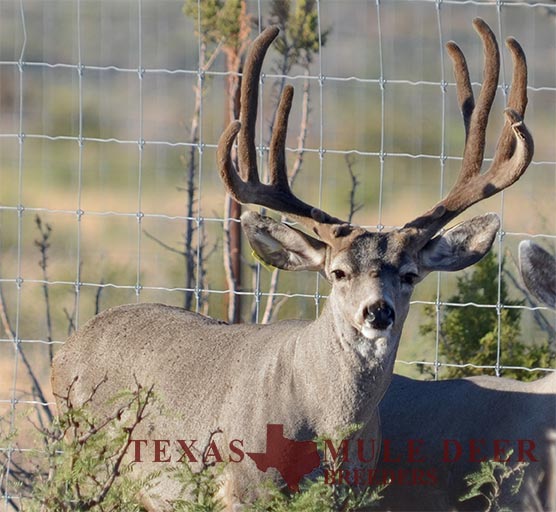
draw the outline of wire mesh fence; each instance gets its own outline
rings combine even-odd
[[[48,382],[52,351],[96,312],[121,303],[154,301],[178,305],[219,318],[228,318],[232,303],[242,321],[268,321],[280,318],[316,318],[329,290],[320,276],[275,274],[252,258],[248,247],[232,246],[237,255],[235,278],[224,271],[231,253],[228,241],[237,222],[224,211],[225,196],[216,167],[216,147],[220,133],[233,115],[233,77],[238,77],[246,43],[278,15],[271,0],[246,2],[246,21],[233,44],[218,34],[203,35],[203,2],[128,0],[118,2],[1,0],[0,5],[0,272],[2,329],[0,333],[0,409],[13,432],[20,414],[36,405],[54,405]],[[496,244],[496,301],[453,301],[459,277],[445,274],[429,277],[416,291],[399,352],[397,371],[414,374],[426,367],[438,378],[446,368],[473,368],[503,375],[509,371],[549,370],[553,363],[516,363],[506,348],[505,312],[518,312],[519,337],[528,345],[544,340],[554,351],[556,316],[524,295],[515,267],[518,242],[531,238],[553,250],[556,237],[555,193],[556,169],[556,22],[554,2],[392,0],[379,2],[327,0],[312,4],[312,44],[295,55],[274,49],[263,71],[257,141],[260,167],[264,167],[278,91],[288,82],[297,89],[286,150],[299,196],[341,217],[353,216],[353,222],[379,231],[399,226],[434,204],[453,183],[461,162],[464,135],[451,70],[443,45],[453,38],[466,52],[475,89],[481,82],[482,49],[470,23],[478,15],[489,21],[500,41],[511,34],[521,42],[528,57],[529,75],[527,122],[535,136],[536,154],[527,174],[510,190],[473,208],[469,214],[492,210],[500,215],[503,224]],[[496,357],[482,363],[448,359],[443,353],[442,321],[448,311],[461,307],[471,317],[484,310],[496,311],[493,329]],[[502,50],[500,86],[491,116],[486,162],[492,158],[513,67],[507,51]],[[7,479],[2,491],[5,508],[18,493]],[[7,440],[0,449],[9,455],[15,444]],[[424,335],[423,323],[435,326]]]

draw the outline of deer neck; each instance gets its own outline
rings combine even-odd
[[[397,347],[400,335],[394,331],[386,341],[387,347],[371,347],[372,341],[365,338],[344,319],[340,317],[329,301],[318,319],[303,329],[297,340],[295,350],[295,364],[298,380],[307,398],[306,403],[313,404],[321,413],[315,416],[327,423],[323,428],[325,434],[335,433],[331,423],[335,421],[344,426],[351,424],[366,424],[373,415],[391,380]],[[322,416],[322,410],[331,411]]]

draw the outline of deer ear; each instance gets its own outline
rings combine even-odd
[[[538,245],[527,240],[520,243],[519,248],[519,257],[520,269],[523,280],[529,291],[540,301],[553,308],[556,307],[556,260],[552,255]]]
[[[444,233],[435,237],[429,241],[421,251],[420,258],[421,268],[426,272],[435,271],[455,271],[463,269],[478,262],[490,249],[500,225],[500,221],[497,215],[492,212],[463,222]]]
[[[326,244],[298,230],[255,212],[245,212],[241,217],[241,224],[252,248],[262,261],[277,268],[294,271],[301,270],[314,270],[319,271],[323,269],[326,255]]]

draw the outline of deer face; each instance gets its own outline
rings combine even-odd
[[[324,272],[332,284],[333,290],[334,302],[339,304],[337,311],[354,330],[368,339],[382,338],[388,335],[402,323],[406,315],[411,293],[419,275],[416,263],[404,246],[404,237],[397,232],[389,233],[378,233],[364,232],[355,237],[345,249],[331,250],[331,259]]]
[[[471,219],[424,243],[412,229],[404,228],[386,233],[374,233],[363,229],[342,224],[331,230],[326,243],[290,226],[253,212],[247,212],[242,217],[242,225],[251,245],[261,260],[270,265],[285,270],[319,270],[332,285],[330,300],[337,325],[347,327],[355,334],[371,341],[398,339],[409,308],[410,299],[415,285],[433,270],[453,271],[461,269],[473,264],[483,257],[490,248],[499,227],[499,221],[497,215],[489,214]]]

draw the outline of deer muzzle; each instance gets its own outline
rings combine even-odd
[[[393,325],[395,320],[395,310],[384,300],[379,300],[364,308],[363,313],[363,325],[365,327],[379,331],[385,331]]]

